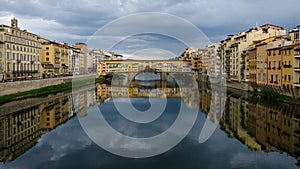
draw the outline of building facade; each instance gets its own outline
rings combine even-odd
[[[80,74],[84,74],[88,73],[87,58],[88,53],[87,44],[80,42],[79,42],[75,44],[75,47],[79,49],[80,49],[80,54],[79,69]]]
[[[79,75],[80,73],[80,49],[76,48],[77,47],[70,46],[68,51],[69,55],[69,72],[74,75]]]
[[[294,83],[295,93],[296,97],[300,98],[300,47],[299,45],[294,47],[294,63],[293,67],[294,71],[294,77],[293,75]]]
[[[227,69],[226,74],[227,72],[227,79],[236,81],[240,82],[245,81],[249,81],[249,75],[246,55],[242,52],[250,45],[257,41],[259,41],[270,37],[277,36],[285,35],[286,33],[285,29],[279,26],[272,25],[270,24],[266,24],[256,28],[252,28],[248,31],[232,35],[228,35],[228,38],[222,42],[221,55],[224,65]]]
[[[286,45],[288,46],[284,46],[281,48],[282,60],[282,86],[286,95],[294,97],[295,95],[293,87],[294,85],[294,78],[293,80],[294,72],[293,66],[294,64],[294,49],[295,45]]]
[[[69,60],[68,51],[69,47],[66,43],[61,43],[42,38],[38,38],[41,44],[42,60],[42,72],[43,78],[59,76],[69,73],[69,65]]]
[[[21,30],[18,26],[18,20],[14,18],[11,21],[11,26],[4,25],[0,25],[0,81],[7,80],[19,80],[36,78],[40,78],[40,68],[41,64],[40,43],[36,34],[31,33],[26,30]]]

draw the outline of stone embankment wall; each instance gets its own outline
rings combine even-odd
[[[22,81],[10,82],[0,83],[0,96],[2,96],[16,93],[21,92],[23,92],[40,88],[49,86],[56,85],[67,82],[70,82],[76,77],[76,79],[83,79],[92,78],[96,78],[96,75],[82,75],[78,76],[73,77],[73,76],[57,78],[44,79],[36,80]]]

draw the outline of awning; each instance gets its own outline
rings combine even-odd
[[[69,67],[65,64],[62,64],[63,69],[64,68],[68,68]]]
[[[53,64],[47,63],[42,63],[42,66],[45,68],[50,69],[54,67]]]

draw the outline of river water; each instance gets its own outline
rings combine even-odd
[[[105,130],[101,130],[108,124],[116,131],[129,137],[140,138],[148,138],[158,135],[171,128],[180,115],[180,107],[185,107],[185,111],[190,110],[195,110],[193,97],[184,97],[181,90],[175,85],[155,83],[141,83],[130,87],[118,86],[113,87],[103,84],[71,93],[65,93],[45,98],[33,98],[0,105],[0,169],[41,169],[58,168],[62,169],[135,168],[164,168],[194,168],[218,168],[222,169],[231,168],[254,168],[271,169],[278,168],[283,169],[299,168],[300,150],[300,107],[271,101],[258,101],[236,91],[227,91],[226,96],[215,95],[207,85],[199,85],[198,95],[200,101],[195,118],[186,118],[186,124],[192,122],[191,129],[179,142],[168,150],[146,158],[126,158],[137,150],[147,150],[143,153],[156,153],[146,145],[130,143],[121,150],[119,148],[122,143],[112,139],[111,134]],[[162,113],[150,123],[137,123],[125,118],[116,105],[132,106],[141,112],[151,109],[151,104],[164,101],[166,105]],[[216,127],[211,136],[204,142],[199,141],[199,137],[207,119],[210,126]],[[218,111],[213,108],[220,101],[220,97],[224,97],[224,111]],[[100,112],[107,123],[94,122]],[[92,126],[101,128],[93,134],[88,127]],[[108,140],[109,145],[98,145],[103,140]],[[161,140],[154,144],[160,144]]]

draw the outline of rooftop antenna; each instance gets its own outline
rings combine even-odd
[[[260,29],[260,28],[257,21],[256,22],[256,29]]]

